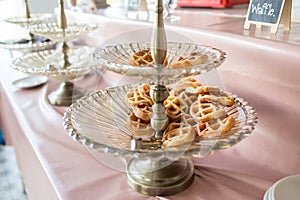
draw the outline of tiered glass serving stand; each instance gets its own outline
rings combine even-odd
[[[48,95],[49,104],[57,106],[68,106],[72,104],[72,102],[87,94],[87,92],[84,88],[75,87],[74,81],[82,79],[85,75],[98,69],[99,64],[90,61],[91,55],[94,49],[86,46],[69,46],[68,41],[74,40],[81,36],[90,32],[97,28],[97,26],[93,24],[87,25],[68,25],[67,22],[64,11],[64,1],[59,0],[59,10],[58,23],[51,23],[37,24],[30,27],[30,31],[31,33],[45,37],[62,45],[56,49],[50,50],[46,50],[28,54],[13,60],[12,67],[16,70],[31,74],[47,76],[52,81],[61,83],[58,89]]]
[[[11,39],[0,42],[0,48],[8,49],[9,50],[14,51],[18,51],[24,54],[26,53],[43,50],[53,48],[55,44],[56,43],[52,41],[47,38],[36,35],[33,34],[29,32],[29,28],[34,25],[45,23],[52,21],[53,17],[53,15],[48,13],[30,13],[30,11],[28,5],[27,0],[25,0],[25,11],[26,11],[24,16],[12,17],[4,19],[6,22],[17,25],[23,28],[28,31],[28,35],[25,37],[22,35],[18,38]]]
[[[156,20],[151,43],[132,43],[115,45],[97,49],[94,54],[95,59],[103,66],[112,71],[134,77],[138,76],[152,83],[150,93],[153,100],[151,125],[154,130],[153,137],[145,139],[134,135],[127,127],[127,116],[132,112],[132,108],[127,104],[127,95],[129,90],[138,86],[131,84],[113,87],[95,92],[83,97],[69,107],[64,116],[64,128],[73,139],[97,152],[102,152],[128,159],[126,172],[129,185],[140,193],[155,196],[173,195],[182,191],[189,187],[194,179],[194,168],[191,158],[196,157],[202,158],[223,149],[229,148],[248,136],[254,128],[257,122],[256,111],[244,100],[233,94],[235,104],[225,111],[237,121],[228,133],[182,145],[174,147],[162,147],[161,139],[163,128],[165,124],[165,111],[162,103],[166,96],[166,84],[183,77],[199,75],[216,68],[222,64],[225,59],[226,54],[221,50],[206,46],[188,43],[167,43],[164,31],[162,15],[162,0],[157,0]],[[170,65],[180,56],[190,54],[188,53],[198,51],[208,56],[207,61],[202,64],[192,67],[172,69],[162,66],[165,57]],[[154,67],[134,67],[129,64],[129,58],[134,52],[150,48],[155,63]]]
[[[37,51],[54,48],[55,46],[55,42],[47,38],[38,36],[39,35],[34,35],[28,32],[28,34],[25,38],[24,34],[20,34],[19,38],[14,38],[3,41],[0,42],[0,48],[3,48],[12,51],[18,51],[24,54]],[[37,14],[31,14],[31,18],[23,17],[18,17],[8,18],[4,21],[14,24],[18,25],[23,28],[29,31],[29,27],[37,24],[44,23],[48,21],[51,21],[53,15],[49,14],[41,14],[35,13]]]
[[[21,17],[18,17],[6,18],[5,21],[11,23],[18,25],[25,28],[28,28],[33,25],[38,24],[44,23],[51,20],[53,17],[53,15],[48,13],[31,13],[29,17],[25,16]]]

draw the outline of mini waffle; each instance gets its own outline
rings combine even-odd
[[[146,50],[141,50],[136,52],[132,55],[131,55],[129,59],[129,63],[133,66],[154,66],[154,62],[153,58],[151,54],[151,52],[148,48],[147,50],[145,49]],[[166,58],[163,64],[165,66],[167,66],[168,63]]]
[[[170,68],[190,67],[205,63],[208,59],[208,56],[206,55],[204,55],[199,52],[193,52],[185,56],[180,56],[177,61],[171,64]]]
[[[162,143],[162,147],[172,147],[190,143],[195,139],[195,132],[193,128],[190,124],[184,123],[171,123],[166,129],[163,135]]]
[[[135,137],[149,137],[153,135],[154,133],[154,131],[151,126],[149,122],[146,122],[139,118],[134,115],[134,113],[131,113],[127,118],[127,125],[128,129],[132,132]]]
[[[232,116],[228,115],[226,111],[228,107],[234,106],[235,102],[234,97],[222,92],[219,87],[204,86],[194,78],[189,77],[181,80],[176,84],[167,86],[169,91],[169,95],[163,103],[165,107],[167,115],[169,119],[169,123],[167,127],[163,132],[162,147],[172,147],[186,144],[203,139],[221,137],[230,131],[235,124],[235,120]],[[154,131],[151,127],[152,107],[154,104],[150,96],[150,84],[144,84],[132,89],[127,94],[128,104],[132,109],[132,111],[128,117],[128,129],[136,136],[154,135]]]

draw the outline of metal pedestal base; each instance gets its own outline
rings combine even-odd
[[[158,195],[163,196],[173,195],[179,193],[183,191],[191,185],[194,179],[194,168],[193,164],[190,160],[184,159],[178,160],[173,162],[167,161],[157,161],[154,163],[149,160],[141,160],[133,159],[128,163],[127,170],[127,180],[130,186],[139,192],[147,195],[156,196]]]
[[[58,89],[48,95],[48,100],[50,104],[57,106],[69,106],[75,101],[83,96],[87,94],[87,91],[83,89],[75,87],[73,83],[71,82],[65,82],[61,83]]]

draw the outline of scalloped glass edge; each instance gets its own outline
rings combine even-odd
[[[135,52],[142,50],[151,48],[151,42],[138,42],[136,43],[129,43],[113,45],[110,45],[103,48],[96,48],[93,57],[95,61],[100,63],[103,67],[120,74],[125,74],[131,76],[139,77],[143,78],[146,77],[150,78],[155,77],[159,74],[161,77],[172,78],[180,78],[189,76],[198,75],[209,71],[220,66],[224,62],[226,58],[226,53],[220,49],[205,45],[201,45],[190,43],[167,42],[167,46],[168,49],[167,54],[168,64],[171,64],[177,56],[182,56],[182,54],[175,54],[179,52],[177,51],[183,50],[186,52],[193,52],[194,49],[204,49],[212,54],[217,57],[208,62],[190,67],[173,68],[169,68],[165,67],[160,69],[158,73],[157,69],[157,68],[146,66],[133,66],[129,64],[129,57]],[[120,64],[120,60],[122,61]]]
[[[82,33],[91,31],[97,28],[97,25],[95,24],[68,24],[66,29],[63,29],[59,27],[57,23],[53,22],[52,23],[38,24],[34,25],[30,27],[30,31],[37,34],[48,33],[71,33],[75,31],[78,32],[82,32]]]
[[[64,42],[74,40],[83,35],[95,30],[98,27],[97,24],[68,24],[67,28],[65,29],[60,28],[57,23],[52,23],[38,24],[34,25],[29,28],[29,31],[34,34],[43,36],[57,42]]]
[[[32,59],[36,58],[43,57],[43,55],[50,56],[53,54],[62,51],[59,49],[49,49],[51,50],[46,50],[35,52],[29,53],[17,58],[12,61],[11,67],[16,70],[25,73],[37,75],[46,76],[54,80],[60,80],[62,79],[58,77],[62,77],[64,76],[66,77],[72,75],[72,74],[77,75],[83,75],[97,70],[101,67],[96,63],[90,63],[88,59],[86,61],[88,64],[82,67],[74,68],[60,69],[50,70],[50,68],[43,67],[37,68],[33,66],[31,68],[25,67],[22,66],[22,62],[27,59]],[[72,48],[74,50],[82,48],[83,49],[90,52],[89,54],[93,53],[93,48],[86,46],[74,46],[69,48],[71,52]],[[91,56],[86,56],[89,57]]]
[[[0,48],[8,49],[9,50],[13,50],[26,51],[26,50],[34,52],[35,51],[45,50],[45,49],[53,47],[54,48],[56,43],[52,41],[45,41],[43,42],[39,42],[29,43],[31,42],[25,43],[17,43],[13,44],[9,43],[0,43]]]
[[[84,136],[73,127],[73,120],[72,113],[78,108],[84,105],[86,100],[90,98],[95,98],[99,95],[108,95],[109,91],[114,90],[114,88],[123,87],[125,86],[118,86],[106,90],[102,90],[95,92],[83,97],[69,107],[64,114],[63,121],[64,128],[68,135],[76,141],[89,148],[91,148],[97,151],[111,154],[115,156],[136,158],[143,159],[147,156],[158,160],[164,158],[168,159],[173,160],[179,157],[184,157],[188,158],[193,157],[204,157],[208,155],[212,154],[220,150],[225,149],[231,147],[250,135],[251,132],[253,131],[258,120],[257,114],[254,108],[248,105],[247,101],[234,95],[235,101],[238,108],[243,110],[246,120],[245,125],[238,131],[233,134],[231,134],[227,137],[219,139],[208,139],[202,140],[187,147],[186,148],[183,144],[180,148],[176,147],[164,148],[153,150],[137,150],[121,149],[117,147],[109,146],[92,140]],[[213,148],[210,146],[213,144]]]
[[[24,26],[28,25],[32,25],[37,24],[43,22],[47,22],[54,18],[54,15],[50,13],[32,13],[30,18],[28,18],[25,16],[12,17],[4,19],[5,22],[14,24]]]

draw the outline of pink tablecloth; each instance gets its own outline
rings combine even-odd
[[[217,32],[206,30],[197,31],[193,29],[171,28],[170,29],[189,36],[199,43],[211,45],[225,50],[228,55],[226,62],[216,71],[206,75],[207,80],[212,80],[211,77],[218,76],[218,81],[223,84],[226,90],[246,99],[257,111],[259,118],[259,122],[251,135],[247,138],[233,147],[219,152],[204,159],[193,158],[196,177],[192,185],[182,193],[164,198],[169,199],[210,199],[215,200],[234,199],[253,200],[262,199],[265,191],[276,181],[285,176],[300,173],[300,138],[299,129],[300,107],[298,103],[300,96],[300,82],[299,75],[300,51],[299,46],[232,35],[223,33],[221,37]],[[120,159],[108,157],[104,154],[100,156],[102,161],[107,159],[109,163],[101,162],[84,147],[76,142],[66,134],[62,125],[62,118],[65,108],[49,106],[45,96],[58,85],[50,82],[39,88],[27,90],[21,90],[14,87],[10,82],[24,75],[11,69],[8,54],[2,53],[1,71],[0,98],[0,122],[7,141],[15,147],[19,164],[29,198],[33,200],[38,199],[61,199],[65,200],[100,199],[158,199],[162,197],[152,197],[140,194],[129,187],[126,181],[126,175]],[[122,83],[122,78],[110,72],[103,74],[94,74],[79,82],[78,85],[95,90],[108,86]],[[119,22],[123,25],[118,27],[118,21],[106,19],[98,22],[104,26],[106,22],[112,26],[115,34],[125,26],[133,31],[136,24]],[[100,30],[86,38],[86,42],[97,41],[102,42],[108,33]],[[135,40],[134,36],[129,37],[126,33],[126,40]],[[83,20],[100,20],[93,17],[88,17]],[[118,170],[111,166],[119,166]]]

